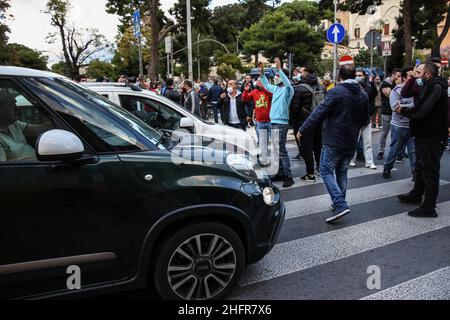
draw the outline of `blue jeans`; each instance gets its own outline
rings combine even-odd
[[[273,135],[272,133],[272,138],[278,134],[279,140],[279,163],[278,174],[279,174],[285,177],[292,177],[292,172],[291,172],[289,156],[286,148],[287,134],[289,128],[289,124],[277,124],[273,123],[271,124]]]
[[[409,160],[410,162],[411,171],[415,170],[416,159],[415,150],[415,144],[413,139],[409,128],[404,128],[393,125],[391,125],[391,142],[389,152],[384,164],[384,169],[387,170],[392,170],[392,169],[397,158],[405,149],[407,146]]]
[[[256,130],[259,147],[259,157],[261,162],[265,164],[268,163],[268,143],[271,133],[271,123],[269,122],[256,122]]]
[[[354,155],[355,150],[344,150],[326,145],[324,145],[322,150],[320,164],[320,173],[326,187],[330,196],[336,211],[338,212],[349,208],[345,198],[346,198],[347,182],[347,174],[350,162]]]

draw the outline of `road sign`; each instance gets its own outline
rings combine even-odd
[[[442,58],[441,61],[441,65],[444,66],[448,66],[449,62],[449,59],[447,58]]]
[[[381,41],[381,34],[377,31],[372,31],[374,30],[367,32],[364,39],[366,46],[370,49],[371,49],[380,45]]]
[[[166,36],[168,37],[165,37],[165,53],[168,54],[172,53],[172,40],[170,36]]]
[[[382,56],[391,56],[392,54],[392,52],[391,41],[383,41],[381,42],[382,50]]]
[[[339,60],[339,65],[341,66],[346,65],[350,65],[354,64],[354,60],[353,57],[349,56],[350,55],[346,55],[342,56]]]
[[[137,38],[139,38],[141,34],[140,27],[140,10],[136,10],[133,15],[134,31],[134,36]]]
[[[343,25],[338,23],[336,23],[331,25],[327,31],[327,37],[328,41],[334,44],[336,44],[340,43],[344,40],[346,33],[345,29]]]

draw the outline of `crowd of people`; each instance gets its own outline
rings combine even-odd
[[[258,66],[259,76],[246,75],[242,81],[232,80],[221,81],[211,79],[207,82],[185,80],[176,84],[172,78],[162,82],[137,79],[131,81],[142,88],[162,95],[186,108],[194,114],[206,120],[209,107],[215,123],[219,123],[219,116],[223,124],[245,131],[254,125],[259,143],[259,163],[263,166],[271,165],[268,154],[269,137],[276,131],[279,138],[279,171],[271,180],[282,181],[284,189],[295,184],[291,170],[291,161],[305,161],[306,173],[300,180],[307,182],[316,182],[316,176],[321,176],[332,200],[331,207],[334,213],[328,222],[334,221],[349,213],[350,209],[346,201],[347,177],[348,168],[356,166],[357,161],[363,161],[368,169],[376,170],[371,130],[375,128],[382,130],[376,159],[384,161],[383,178],[390,179],[394,164],[408,157],[415,188],[409,193],[398,197],[401,202],[420,204],[420,208],[409,213],[416,217],[437,217],[435,208],[439,187],[440,160],[449,143],[450,129],[450,81],[442,77],[439,62],[433,59],[413,68],[395,69],[384,79],[361,68],[356,68],[352,65],[340,67],[336,84],[328,74],[320,81],[312,68],[305,66],[294,68],[291,80],[287,75],[287,71],[282,69],[281,60],[276,58],[276,76],[268,80],[261,62]],[[298,147],[298,155],[290,159],[286,148],[287,136],[291,127]],[[117,82],[130,82],[129,77],[121,76]],[[390,146],[386,146],[390,134]]]

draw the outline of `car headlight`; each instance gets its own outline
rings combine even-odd
[[[242,176],[246,178],[255,180],[262,178],[260,171],[256,167],[256,163],[242,155],[236,154],[229,154],[226,159],[228,164],[230,168]]]
[[[263,197],[264,201],[267,205],[271,205],[273,204],[275,199],[275,195],[274,191],[271,187],[267,187],[263,189]]]

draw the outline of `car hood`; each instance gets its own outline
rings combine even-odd
[[[229,144],[235,145],[239,148],[244,150],[247,152],[256,156],[257,152],[257,145],[256,132],[254,136],[242,130],[219,124],[206,127],[202,127],[202,132],[198,132],[197,136],[203,136],[206,138],[211,138],[215,140],[219,140]]]

